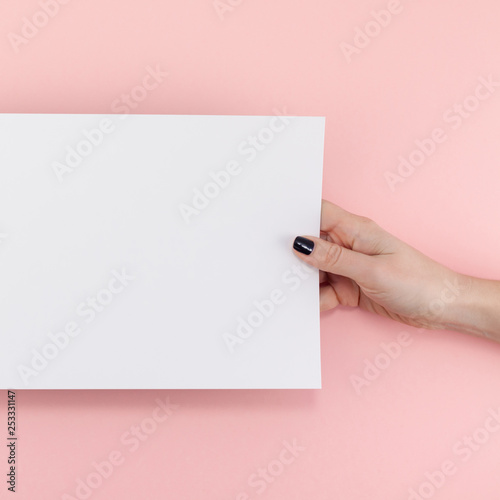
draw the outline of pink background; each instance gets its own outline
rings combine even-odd
[[[327,116],[324,196],[351,211],[367,216],[434,258],[462,272],[499,279],[500,88],[455,130],[442,119],[447,110],[472,95],[480,77],[500,76],[500,5],[497,0],[401,0],[402,10],[349,64],[339,45],[353,42],[356,27],[364,28],[375,10],[386,9],[388,1],[294,0],[245,0],[220,19],[211,0],[71,1],[16,53],[7,36],[21,31],[24,16],[31,18],[40,8],[35,0],[0,2],[0,112],[77,113],[108,113],[112,102],[141,82],[148,66],[161,65],[170,75],[133,110],[139,113],[192,114],[273,114],[273,108],[286,107],[289,114]],[[91,499],[218,499],[253,498],[280,499],[404,499],[447,459],[456,463],[456,472],[437,490],[422,489],[428,498],[499,500],[500,432],[490,434],[466,462],[452,450],[458,441],[482,428],[490,410],[500,408],[500,345],[451,332],[419,332],[360,311],[339,309],[322,317],[323,390],[312,391],[18,392],[19,469],[17,498],[45,500],[74,495],[78,478],[84,479],[116,449],[125,460],[91,495]],[[410,155],[416,139],[428,138],[436,126],[447,130],[447,140],[409,177],[391,192],[383,173],[396,170],[399,155]],[[358,395],[350,381],[353,375],[361,376],[366,362],[382,352],[381,343],[394,341],[401,330],[409,332],[414,342]],[[121,436],[152,415],[157,397],[166,398],[181,406],[133,452],[121,443]],[[250,476],[268,465],[277,475],[261,495],[247,483]],[[279,469],[278,459],[285,439],[305,447],[292,463]],[[0,459],[2,477],[7,468],[6,457]],[[5,423],[5,400],[2,396],[1,419]],[[2,480],[0,498],[8,497]]]

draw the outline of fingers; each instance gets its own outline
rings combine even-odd
[[[320,288],[320,311],[322,312],[330,310],[336,307],[340,304],[336,293],[333,287],[329,286],[324,286]]]
[[[306,263],[315,267],[322,271],[347,277],[355,281],[360,281],[370,268],[373,263],[370,256],[346,248],[319,238],[308,236],[307,238],[301,237],[297,237],[294,243],[294,251],[297,256]]]
[[[360,290],[358,285],[351,279],[338,275],[329,274],[328,282],[324,282],[320,287],[320,310],[323,312],[337,307],[338,305],[355,307],[359,305],[360,297]]]
[[[378,253],[380,249],[390,244],[391,238],[389,234],[374,222],[367,218],[353,214],[330,202],[322,200],[321,231],[329,236],[329,240],[348,248],[354,249],[370,255]]]
[[[344,232],[347,234],[351,233],[359,224],[363,218],[351,213],[332,203],[326,200],[322,200],[321,231],[329,232],[335,230]]]

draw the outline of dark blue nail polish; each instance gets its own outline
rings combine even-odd
[[[306,255],[310,255],[312,252],[314,248],[314,242],[306,238],[298,236],[295,240],[293,246],[293,248],[297,251]]]

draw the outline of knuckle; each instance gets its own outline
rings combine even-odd
[[[368,228],[370,219],[366,217],[362,216],[357,216],[352,228],[353,230],[353,240],[357,240],[365,233]]]
[[[355,239],[360,240],[367,237],[369,235],[375,234],[375,231],[379,229],[378,224],[373,220],[364,216],[360,216],[357,224],[355,230]]]
[[[361,222],[364,227],[369,228],[377,226],[377,225],[374,220],[371,219],[366,217],[362,217]]]
[[[335,268],[338,263],[342,257],[343,249],[340,245],[330,244],[326,251],[325,260],[325,264],[330,268]]]

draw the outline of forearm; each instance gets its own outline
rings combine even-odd
[[[484,337],[500,342],[500,281],[487,280],[478,278],[472,278],[461,275],[461,278],[469,284],[458,295],[455,301],[449,304],[446,312],[443,318],[443,328]]]

